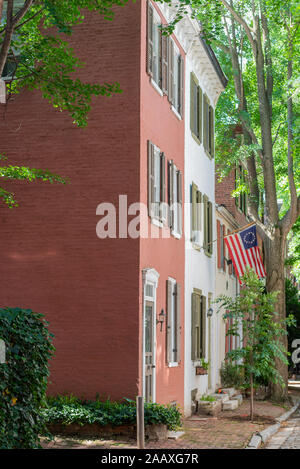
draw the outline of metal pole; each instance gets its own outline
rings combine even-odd
[[[138,449],[144,449],[144,397],[142,396],[137,396],[136,399],[136,406],[137,426],[137,443]]]

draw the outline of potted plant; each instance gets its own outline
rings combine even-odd
[[[204,358],[203,357],[200,361],[200,365],[196,366],[196,375],[206,375],[208,374],[209,362],[206,362]]]

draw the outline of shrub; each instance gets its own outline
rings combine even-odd
[[[228,361],[222,363],[220,371],[221,381],[223,387],[231,387],[242,388],[245,383],[246,386],[244,375],[244,370],[242,366],[240,365],[234,364]]]
[[[132,424],[136,424],[136,402],[129,399],[125,399],[120,402],[115,402],[108,400],[104,402],[99,400],[85,400],[79,399],[73,396],[59,396],[47,398],[47,406],[42,409],[42,413],[45,419],[48,424],[59,423],[66,425],[73,423],[82,425],[95,423],[102,426],[109,425],[114,426]],[[145,424],[166,424],[169,429],[174,430],[181,424],[181,415],[178,407],[153,403],[145,403],[144,412],[144,416]]]
[[[208,395],[203,395],[202,397],[201,395],[200,401],[211,402],[217,401],[216,400],[216,398],[212,396]]]
[[[40,407],[44,400],[47,383],[48,372],[48,361],[54,350],[52,343],[52,335],[48,333],[47,323],[43,320],[43,316],[32,311],[18,308],[5,308],[0,310],[0,338],[6,343],[6,363],[0,365],[0,423],[0,449],[36,448],[40,445],[38,436],[45,428],[44,422],[40,412]]]

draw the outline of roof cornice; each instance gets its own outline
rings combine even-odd
[[[201,26],[197,20],[192,17],[192,11],[190,7],[186,7],[187,13],[175,26],[174,34],[191,61],[196,75],[201,78],[206,92],[212,104],[216,106],[220,94],[224,91],[227,84],[227,79],[223,72],[219,63],[211,47],[207,44],[202,36]],[[173,0],[171,5],[164,2],[155,2],[166,20],[169,24],[174,19],[178,10],[175,6],[180,2],[177,0]]]

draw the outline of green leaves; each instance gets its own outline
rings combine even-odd
[[[54,350],[52,343],[53,335],[48,332],[47,324],[42,315],[27,309],[15,308],[2,308],[0,312],[0,325],[1,337],[6,345],[6,364],[0,364],[0,419],[1,423],[0,430],[0,449],[34,448],[39,447],[39,435],[45,431],[44,421],[40,414],[40,407],[44,400],[49,372],[48,367],[48,360],[52,357]]]
[[[227,335],[238,335],[240,338],[240,346],[226,355],[227,361],[237,362],[242,359],[242,367],[245,369],[244,384],[247,388],[249,384],[249,375],[253,374],[255,387],[261,384],[275,383],[279,382],[283,384],[282,378],[276,368],[275,362],[275,358],[279,358],[282,362],[287,363],[287,353],[280,340],[283,335],[286,335],[285,325],[293,319],[289,318],[285,321],[275,321],[276,315],[275,306],[277,293],[266,293],[265,289],[253,270],[248,270],[243,277],[242,281],[244,285],[238,297],[234,298],[222,295],[215,301],[220,305],[219,312],[222,308],[227,311],[223,318],[231,320],[231,325],[228,330]]]
[[[47,423],[61,423],[64,425],[68,425],[72,423],[76,423],[80,425],[95,423],[102,426],[107,425],[112,425],[116,426],[121,425],[136,424],[136,402],[129,399],[125,399],[121,402],[94,400],[96,401],[78,399],[72,395],[70,396],[58,396],[53,398],[49,398],[46,407],[42,408],[41,412]],[[145,403],[144,414],[145,424],[166,424],[170,430],[175,430],[181,423],[181,415],[178,407],[161,405],[154,403]]]
[[[68,180],[58,175],[52,173],[51,171],[26,167],[22,166],[22,167],[9,165],[11,166],[6,166],[0,167],[0,177],[6,180],[25,180],[29,182],[33,182],[37,180],[40,180],[44,182],[54,183],[58,183],[67,184]],[[3,202],[11,208],[17,207],[19,205],[15,199],[14,194],[0,187],[0,198],[2,198]],[[3,155],[0,159],[7,159]]]

